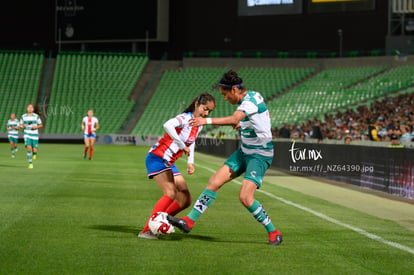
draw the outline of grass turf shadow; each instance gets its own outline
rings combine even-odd
[[[176,233],[174,234],[167,235],[163,236],[160,236],[160,239],[170,241],[180,241],[186,239],[192,239],[196,240],[212,242],[221,243],[228,243],[237,244],[235,243],[242,244],[258,244],[262,245],[265,243],[262,241],[247,241],[239,240],[241,241],[235,240],[231,240],[201,235],[181,233]]]
[[[159,240],[172,241],[180,241],[186,239],[191,239],[210,242],[225,243],[230,243],[251,244],[258,244],[263,245],[263,241],[247,241],[227,240],[208,236],[192,234],[178,233],[174,233],[167,235],[161,235]],[[108,231],[124,233],[131,234],[136,236],[141,229],[132,226],[122,225],[93,225],[88,227],[90,229]]]
[[[107,231],[117,232],[133,234],[133,235],[137,235],[139,231],[136,227],[123,225],[94,225],[87,227],[87,228],[91,229]]]

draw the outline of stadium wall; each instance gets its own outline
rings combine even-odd
[[[248,67],[267,68],[317,68],[321,69],[332,68],[357,67],[366,66],[382,66],[391,67],[405,65],[414,65],[414,55],[407,55],[405,56],[389,56],[367,57],[328,58],[309,59],[303,58],[287,58],[283,59],[279,58],[262,58],[258,59],[252,58],[205,58],[199,57],[187,58],[183,58],[183,68],[201,67],[205,67],[209,68],[220,67],[236,69]]]
[[[272,166],[292,174],[317,177],[379,191],[414,200],[414,155],[412,149],[404,148],[393,148],[373,146],[355,145],[306,143],[290,141],[274,141],[275,149],[275,155]],[[197,151],[223,157],[228,157],[235,149],[239,147],[239,141],[235,140],[220,140],[205,138],[197,142]]]
[[[385,38],[387,30],[387,1],[377,0],[375,9],[370,11],[362,11],[335,13],[310,13],[304,3],[303,13],[298,15],[237,16],[237,0],[225,1],[194,1],[184,0],[171,3],[171,37],[170,44],[174,45],[174,49],[181,49],[185,51],[198,50],[208,50],[217,49],[233,51],[251,49],[275,49],[279,51],[292,50],[324,50],[337,51],[339,46],[338,29],[343,30],[343,50],[358,49],[383,49],[385,45]],[[204,16],[200,20],[200,12]]]

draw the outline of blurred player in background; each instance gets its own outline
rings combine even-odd
[[[27,113],[22,115],[20,122],[20,127],[24,129],[24,139],[27,152],[27,157],[29,165],[28,168],[31,169],[33,168],[33,160],[36,160],[37,156],[38,148],[39,134],[38,129],[43,127],[41,119],[39,115],[34,112],[34,104],[27,104]]]
[[[244,173],[244,177],[239,194],[240,201],[258,222],[262,224],[268,233],[269,245],[279,245],[282,241],[282,234],[276,229],[267,213],[261,203],[254,198],[255,191],[261,187],[264,175],[271,164],[273,159],[273,148],[270,115],[263,98],[259,93],[246,90],[242,80],[235,71],[231,70],[224,74],[218,84],[219,90],[225,100],[234,105],[238,105],[237,109],[231,116],[215,118],[205,118],[201,117],[195,118],[190,122],[190,126],[201,126],[206,124],[223,125],[232,125],[236,128],[240,128],[241,142],[241,147],[234,152],[225,162],[223,166],[211,177],[206,188],[198,198],[189,214],[182,218],[176,218],[172,216],[168,216],[169,221],[186,233],[190,232],[194,224],[215,200],[219,190],[223,185]]]
[[[83,118],[81,126],[82,130],[84,133],[84,140],[85,144],[83,157],[86,158],[88,153],[88,148],[89,150],[89,160],[92,160],[93,157],[94,145],[96,138],[96,132],[99,128],[99,123],[98,119],[94,116],[94,114],[93,110],[88,110],[87,114],[88,115]]]
[[[18,150],[17,146],[18,142],[18,131],[20,128],[20,123],[15,114],[13,112],[10,116],[10,118],[7,123],[8,139],[10,144],[11,152],[11,157],[14,158],[15,158],[15,154]]]
[[[202,128],[198,126],[193,127],[189,125],[189,121],[194,118],[201,117],[207,117],[215,107],[215,100],[213,96],[207,93],[203,93],[196,97],[193,101],[184,111],[182,114],[168,120],[163,126],[166,132],[164,136],[151,148],[146,157],[147,174],[149,178],[153,178],[164,194],[156,203],[150,216],[158,212],[166,212],[171,215],[175,215],[184,209],[191,205],[191,196],[184,178],[178,170],[174,163],[182,154],[188,155],[187,164],[187,173],[191,175],[195,172],[194,164],[194,153],[195,141]],[[157,236],[153,235],[149,229],[147,220],[145,227],[138,235],[139,238],[152,239],[157,239]]]

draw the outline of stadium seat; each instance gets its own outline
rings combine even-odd
[[[144,112],[132,132],[133,134],[150,135],[161,135],[163,132],[162,124],[168,119],[182,112],[192,100],[196,96],[202,92],[211,92],[216,98],[216,107],[211,116],[225,116],[230,114],[234,111],[234,107],[227,103],[222,101],[217,91],[210,91],[210,88],[219,80],[221,76],[227,70],[224,68],[187,68],[179,71],[166,71],[163,76],[157,88]],[[253,87],[262,93],[265,98],[270,98],[314,72],[313,69],[298,68],[294,69],[270,68],[243,68],[238,71],[247,84],[247,88]],[[212,126],[204,126],[205,130],[212,129]]]
[[[414,84],[414,66],[402,66],[386,71],[384,67],[333,68],[324,70],[286,93],[267,102],[267,105],[271,114],[272,127],[277,127],[284,123],[294,124],[302,122],[349,105],[364,101]],[[231,127],[221,127],[214,129],[211,133],[217,136],[220,132],[228,136],[233,136],[236,134]]]
[[[128,98],[135,84],[138,80],[149,58],[140,55],[102,54],[61,53],[57,57],[50,99],[49,106],[55,106],[59,112],[55,115],[48,117],[47,123],[45,129],[45,133],[55,133],[74,134],[80,132],[80,123],[82,118],[89,109],[93,109],[101,124],[100,133],[117,133],[122,125],[123,122],[134,105],[134,101],[129,101]],[[71,110],[70,114],[65,113],[65,111]]]
[[[12,112],[16,113],[17,117],[26,112],[26,104],[31,103],[36,104],[39,86],[41,78],[41,73],[44,57],[42,52],[27,52],[11,51],[9,52],[0,52],[0,90],[1,106],[0,119],[1,125],[6,125],[9,116]],[[6,128],[2,126],[0,132],[6,132]]]

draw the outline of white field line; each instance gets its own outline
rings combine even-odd
[[[316,211],[304,206],[275,195],[269,192],[258,189],[257,191],[266,195],[271,198],[275,199],[283,203],[294,207],[311,214],[322,219],[337,225],[348,229],[353,231],[368,238],[384,244],[398,249],[409,253],[414,255],[414,249],[400,244],[395,242],[389,241],[377,235],[368,232],[362,229],[342,222],[336,219],[326,215],[320,212]],[[196,166],[200,167],[213,173],[217,172],[209,167],[203,165],[197,164]],[[241,182],[237,180],[233,180],[231,181],[241,186]]]

